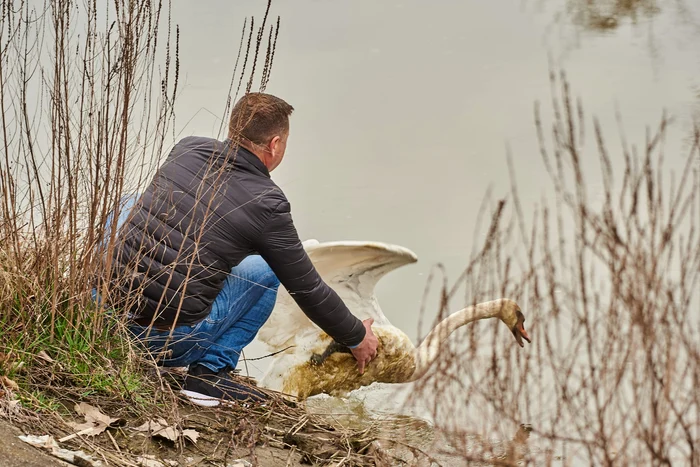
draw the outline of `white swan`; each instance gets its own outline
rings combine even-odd
[[[523,324],[525,320],[517,304],[513,300],[501,299],[470,306],[449,316],[437,325],[417,348],[403,331],[393,326],[382,312],[374,294],[374,289],[378,280],[393,269],[417,261],[416,255],[406,248],[376,242],[330,242],[321,244],[314,240],[303,242],[307,253],[321,276],[340,296],[359,319],[374,318],[373,331],[379,340],[378,356],[367,365],[364,375],[359,375],[353,356],[346,352],[332,352],[337,344],[305,316],[284,288],[280,287],[276,304],[271,317],[258,333],[258,339],[267,344],[271,352],[276,352],[267,372],[260,381],[261,386],[303,399],[321,393],[340,395],[374,382],[399,383],[416,380],[425,374],[438,355],[442,344],[452,332],[464,325],[479,319],[500,318],[513,333],[519,345],[523,346],[523,339],[531,342]]]

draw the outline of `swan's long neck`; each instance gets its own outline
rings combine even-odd
[[[459,328],[467,324],[478,320],[497,317],[501,316],[503,308],[504,300],[500,299],[474,305],[461,310],[449,316],[439,323],[426,337],[415,352],[415,360],[416,368],[410,380],[416,380],[423,376],[431,365],[437,358],[443,345],[445,345],[449,335]]]

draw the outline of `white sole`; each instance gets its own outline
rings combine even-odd
[[[182,389],[184,390],[180,390],[180,394],[184,395],[189,401],[196,405],[204,407],[216,407],[220,405],[223,401],[217,398],[196,392]]]
[[[196,392],[182,389],[178,392],[183,395],[193,404],[204,407],[217,407],[222,404],[226,406],[232,406],[237,403],[233,401],[224,400]],[[244,407],[250,407],[251,404],[244,402],[240,403]],[[268,404],[260,404],[260,407],[266,407]]]

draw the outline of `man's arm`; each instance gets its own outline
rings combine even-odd
[[[359,345],[365,337],[366,329],[362,322],[351,313],[337,294],[322,280],[305,251],[293,223],[288,202],[282,201],[273,212],[256,245],[258,251],[308,318],[338,342],[344,345],[352,347]]]

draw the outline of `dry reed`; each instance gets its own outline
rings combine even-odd
[[[697,390],[700,378],[700,128],[696,127],[684,154],[665,154],[665,141],[671,124],[666,116],[640,146],[631,145],[621,131],[621,149],[610,151],[597,118],[592,120],[594,148],[586,149],[585,118],[582,103],[573,100],[566,76],[551,74],[553,122],[546,126],[536,105],[535,118],[543,164],[554,194],[527,218],[518,193],[514,169],[511,194],[495,210],[485,244],[453,288],[443,287],[443,306],[438,320],[448,314],[448,304],[465,295],[471,303],[506,295],[517,300],[524,310],[533,344],[521,350],[511,342],[500,324],[475,323],[451,340],[429,376],[418,384],[412,394],[414,402],[438,394],[431,409],[437,431],[443,433],[442,453],[467,462],[502,465],[700,465],[700,394]],[[595,173],[590,168],[596,159],[600,169]],[[668,159],[680,172],[667,169]]]
[[[180,70],[180,30],[171,26],[169,3],[147,0],[134,1],[116,0],[104,6],[94,2],[1,0],[0,5],[0,188],[0,338],[4,342],[0,359],[0,375],[18,382],[21,390],[0,387],[2,415],[33,423],[26,426],[60,435],[71,433],[62,418],[75,400],[90,400],[114,415],[141,417],[144,410],[182,421],[181,407],[149,356],[136,351],[123,326],[125,317],[94,303],[93,288],[102,298],[110,298],[109,282],[103,280],[112,260],[116,225],[107,218],[120,216],[124,194],[144,189],[171,145]],[[274,405],[270,409],[222,411],[216,415],[224,430],[235,421],[246,424],[250,436],[229,436],[229,446],[249,444],[253,454],[257,445],[271,440],[294,448],[313,461],[342,461],[347,465],[363,465],[376,455],[360,454],[371,444],[358,433],[334,430],[307,417],[305,426],[296,426],[303,411]],[[257,82],[262,92],[269,83],[280,23],[268,24],[271,1],[258,28],[251,17],[244,24],[223,115],[227,114],[240,92],[249,92]],[[99,453],[105,459],[128,465],[137,461],[108,440],[75,438],[68,443]],[[9,401],[14,395],[23,403],[24,409]],[[36,418],[35,411],[53,416]]]
[[[585,166],[583,106],[572,100],[567,82],[552,75],[554,119],[549,140],[537,109],[536,124],[544,165],[555,194],[555,206],[543,205],[528,220],[514,184],[508,200],[497,207],[484,245],[455,286],[443,290],[442,318],[461,290],[473,302],[504,295],[516,299],[526,312],[534,343],[525,352],[506,344],[502,327],[482,323],[468,328],[448,345],[430,374],[417,385],[413,395],[440,394],[432,409],[447,454],[474,463],[550,465],[560,458],[565,464],[628,465],[700,465],[699,384],[700,179],[697,168],[700,130],[694,131],[682,171],[673,178],[665,168],[664,142],[670,123],[665,117],[638,150],[624,139],[619,152],[609,152],[599,125],[594,119],[595,154],[601,164],[594,193]],[[93,2],[49,1],[38,7],[23,1],[2,0],[0,7],[0,130],[3,144],[0,165],[0,337],[6,343],[0,363],[2,373],[17,379],[27,390],[23,401],[34,408],[56,408],[43,398],[44,393],[83,396],[98,385],[102,395],[135,401],[151,393],[172,402],[162,380],[154,387],[142,382],[144,367],[127,339],[111,337],[103,310],[93,304],[91,292],[109,251],[105,221],[126,192],[144,187],[169,146],[179,74],[179,30],[171,31],[168,10],[161,2],[116,0],[104,12]],[[243,87],[250,92],[257,76],[254,65],[261,59],[260,90],[269,82],[280,22],[267,29],[269,5],[257,34],[252,20],[244,25],[224,115]],[[271,417],[299,419],[299,412],[267,411],[244,430],[253,431],[251,450],[264,433],[299,447],[321,432],[322,422],[309,420],[309,439],[291,432],[282,420],[270,424]],[[372,436],[335,433],[328,452],[313,451],[313,462],[333,461],[355,466],[372,460],[359,454],[339,456],[338,444],[355,453],[369,450]],[[517,434],[513,443],[483,443],[483,435]],[[43,349],[55,360],[49,371],[35,356]],[[106,283],[97,287],[107,297]]]

